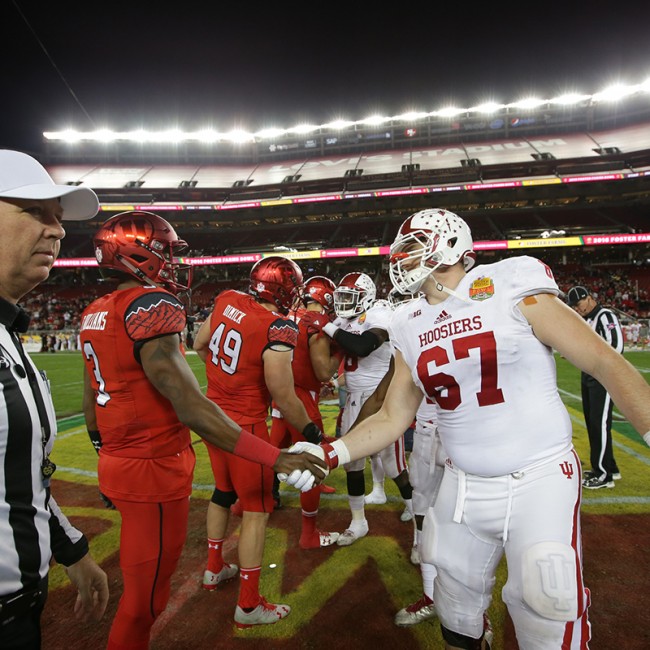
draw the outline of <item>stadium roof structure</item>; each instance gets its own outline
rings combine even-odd
[[[498,238],[547,237],[549,232],[568,231],[573,235],[648,232],[650,220],[650,101],[647,94],[625,104],[625,108],[608,104],[543,105],[528,110],[503,107],[491,116],[470,112],[447,119],[430,116],[400,123],[360,124],[338,130],[321,128],[306,136],[297,131],[239,146],[232,143],[144,145],[132,142],[48,142],[42,160],[57,183],[83,184],[97,191],[103,208],[95,219],[68,227],[68,234],[83,236],[116,211],[143,209],[160,213],[185,234],[219,236],[228,252],[248,252],[282,242],[298,249],[325,246],[346,231],[360,241],[366,236],[379,245],[389,244],[399,224],[409,213],[428,207],[445,207],[468,219],[474,231],[489,230]]]

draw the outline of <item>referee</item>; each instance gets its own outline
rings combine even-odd
[[[588,374],[581,372],[581,387],[583,412],[590,444],[590,458],[592,469],[584,474],[583,487],[590,489],[615,488],[614,480],[622,478],[614,458],[611,432],[613,404],[610,396],[602,385]],[[574,286],[567,292],[567,302],[590,326],[618,352],[622,354],[624,341],[621,325],[615,313],[611,310],[601,306],[584,286]]]
[[[93,191],[84,187],[55,185],[48,173],[34,158],[17,151],[0,150],[0,645],[3,650],[38,650],[41,646],[40,616],[47,596],[49,566],[52,557],[66,568],[67,575],[78,590],[74,613],[81,618],[102,618],[108,599],[107,576],[89,554],[88,540],[64,516],[50,492],[50,478],[56,467],[49,458],[56,432],[56,419],[48,381],[37,369],[23,349],[20,336],[28,329],[29,316],[17,303],[47,277],[60,249],[60,241],[65,234],[61,221],[90,219],[99,211],[98,199]]]

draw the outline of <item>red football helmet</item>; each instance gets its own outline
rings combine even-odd
[[[163,218],[155,214],[142,211],[132,211],[118,214],[108,219],[100,228],[93,238],[95,254],[100,269],[120,271],[148,284],[159,284],[175,294],[188,291],[191,285],[193,268],[189,265],[177,263],[174,256],[186,248],[188,244],[178,237],[173,227]]]
[[[302,299],[305,307],[309,301],[314,301],[318,303],[325,309],[325,313],[330,316],[334,316],[334,293],[336,286],[333,281],[324,276],[314,276],[305,281]]]
[[[250,274],[250,283],[249,292],[257,298],[274,304],[280,313],[286,315],[301,292],[303,284],[303,275],[299,266],[291,259],[280,256],[271,256],[260,260],[252,268]]]

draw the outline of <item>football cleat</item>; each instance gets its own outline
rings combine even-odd
[[[436,617],[436,614],[434,602],[424,594],[422,598],[410,605],[398,611],[394,618],[395,624],[399,626],[409,626],[418,624],[422,622]]]
[[[369,531],[368,524],[366,520],[363,525],[360,525],[353,528],[349,528],[339,535],[336,543],[340,546],[349,546],[359,539],[367,535]]]
[[[379,490],[374,488],[369,494],[364,497],[364,503],[371,505],[379,505],[387,503],[387,498],[384,490]]]
[[[321,483],[319,486],[320,490],[322,494],[331,494],[336,492],[336,488],[329,486],[325,484]]]
[[[621,480],[622,478],[622,476],[620,472],[616,472],[612,474],[613,481],[614,480]]]
[[[595,476],[583,481],[583,487],[587,489],[615,488],[615,483],[613,479],[608,481]]]
[[[301,536],[299,543],[300,548],[305,549],[321,548],[330,546],[336,543],[340,535],[338,532],[326,532],[316,531],[308,537]]]
[[[238,604],[236,608],[234,617],[235,623],[238,628],[243,629],[258,625],[262,625],[273,624],[289,615],[291,609],[289,605],[268,603],[262,596],[260,602],[256,608],[249,612],[244,611]]]
[[[208,570],[204,571],[202,586],[203,589],[211,591],[216,589],[218,585],[230,580],[236,576],[239,570],[237,564],[224,564],[223,568],[217,574]]]
[[[408,522],[413,520],[413,513],[407,508],[409,507],[405,507],[404,511],[402,512],[400,516],[400,520],[403,522]]]

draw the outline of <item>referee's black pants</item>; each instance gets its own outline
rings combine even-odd
[[[613,454],[612,435],[611,431],[612,421],[613,403],[605,388],[591,376],[582,377],[581,386],[583,410],[590,446],[590,459],[592,470],[597,477],[611,481],[613,474],[619,471]]]
[[[0,597],[0,650],[41,650],[41,615],[48,595],[48,578],[46,577],[39,582],[37,586],[23,589],[11,595]]]

